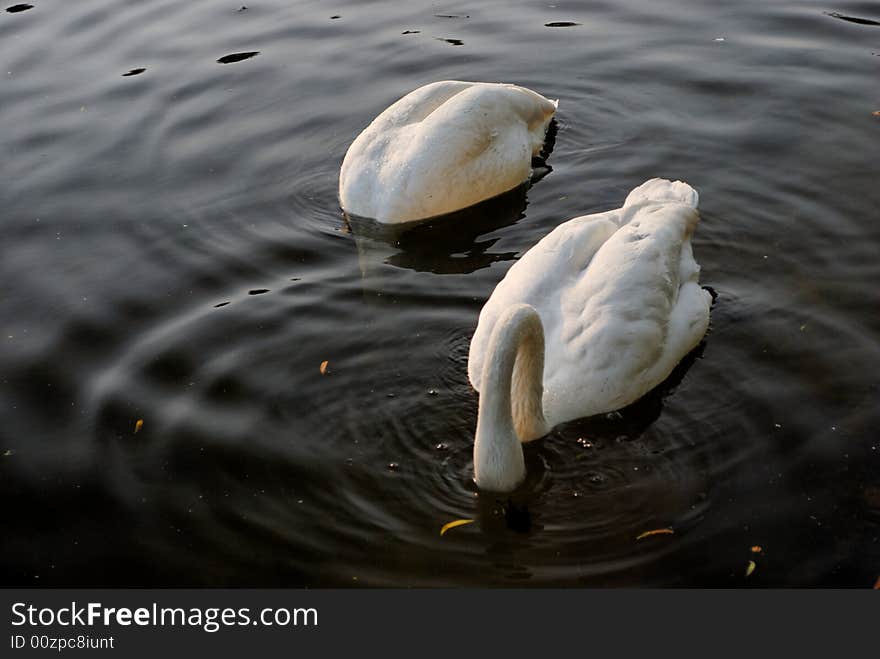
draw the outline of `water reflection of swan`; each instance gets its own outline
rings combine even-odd
[[[494,262],[514,260],[516,252],[494,252],[490,250],[498,238],[480,238],[485,234],[515,223],[522,218],[526,203],[527,185],[516,189],[487,201],[435,220],[401,225],[390,225],[354,217],[346,217],[346,223],[356,242],[363,276],[378,272],[386,265],[435,274],[466,274],[489,266]]]
[[[708,326],[711,295],[698,284],[699,267],[692,255],[691,237],[699,219],[696,192],[685,183],[654,179],[631,191],[622,208],[567,221],[544,238],[511,268],[483,308],[471,346],[468,365],[469,380],[481,394],[474,450],[475,481],[481,488],[509,492],[522,482],[526,473],[521,443],[539,438],[559,423],[625,407],[661,383],[704,335]]]
[[[443,81],[426,85],[406,95],[381,113],[352,143],[342,163],[339,185],[340,204],[346,213],[386,223],[404,223],[449,214],[519,187],[530,179],[532,158],[540,153],[557,104],[528,89],[508,84]]]

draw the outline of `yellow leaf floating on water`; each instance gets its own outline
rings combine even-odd
[[[756,565],[755,561],[751,560],[748,563],[745,573],[746,577],[750,576],[754,571],[756,569]]]
[[[671,528],[660,528],[643,532],[637,536],[636,540],[640,540],[647,537],[657,535],[670,534],[674,534],[674,530]]]
[[[323,376],[324,375],[326,374],[329,362],[328,360],[325,360],[321,362],[320,368],[320,372]]]
[[[134,434],[135,432],[135,434],[140,431],[143,426],[144,422],[143,419],[138,419],[135,424]]]
[[[880,110],[879,110],[872,112],[872,115],[876,117],[880,117]]]
[[[442,526],[440,532],[440,536],[442,536],[449,530],[453,528],[469,524],[474,522],[474,519],[459,519],[447,523]]]

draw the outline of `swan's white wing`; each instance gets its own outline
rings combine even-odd
[[[699,268],[693,258],[689,241],[700,216],[691,204],[678,201],[639,199],[634,205],[623,209],[628,221],[602,245],[576,283],[563,291],[560,299],[562,324],[557,340],[548,346],[545,381],[548,412],[557,422],[621,407],[633,401],[662,380],[694,344],[690,339],[704,318],[708,324],[707,294],[696,284]],[[680,307],[679,298],[683,289],[688,296]]]
[[[340,201],[346,212],[388,222],[412,221],[459,210],[512,189],[528,180],[531,170],[531,156],[539,150],[556,107],[555,103],[530,90],[513,85],[445,81],[425,86],[402,98],[377,117],[354,141],[344,159],[340,173]]]
[[[559,226],[523,255],[510,269],[495,289],[481,311],[477,328],[471,343],[468,364],[468,373],[472,386],[479,391],[487,344],[493,328],[500,315],[513,304],[525,303],[534,307],[540,315],[548,341],[548,353],[551,349],[549,344],[561,323],[560,294],[581,275],[603,243],[617,231],[622,216],[619,210],[615,210],[572,219]]]

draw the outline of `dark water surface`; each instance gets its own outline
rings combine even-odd
[[[878,3],[621,1],[571,2],[252,2],[137,2],[35,0],[27,11],[0,12],[0,485],[3,585],[512,585],[871,586],[880,572],[880,152]],[[652,176],[686,179],[700,191],[703,218],[694,243],[704,282],[718,293],[709,337],[664,387],[619,416],[571,423],[526,450],[532,478],[511,503],[476,494],[470,476],[477,399],[466,379],[467,350],[480,308],[514,260],[564,219],[618,206],[631,188]],[[337,172],[347,146],[376,114],[415,86],[446,78],[519,83],[561,101],[551,169],[524,195],[500,201],[452,228],[430,227],[393,241],[346,229],[336,199]],[[439,536],[440,525],[459,517],[478,520]],[[643,531],[665,527],[676,532],[635,540]]]

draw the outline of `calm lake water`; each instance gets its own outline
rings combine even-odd
[[[613,0],[590,2],[358,2],[207,1],[31,0],[32,9],[0,12],[0,479],[2,585],[499,586],[871,586],[880,572],[880,165],[880,89],[880,6],[877,2]],[[693,243],[704,283],[717,291],[710,333],[667,384],[620,415],[568,424],[527,449],[531,480],[509,501],[477,493],[470,474],[477,399],[466,378],[467,351],[481,306],[515,260],[559,223],[576,215],[618,207],[630,189],[653,175],[686,180],[700,191],[703,220]],[[337,205],[337,172],[350,141],[385,107],[422,83],[448,79],[516,82],[560,101],[554,150],[533,187],[457,222],[389,240],[348,230]],[[442,524],[461,517],[477,521],[439,536]],[[669,527],[675,533],[635,539],[643,531]]]

